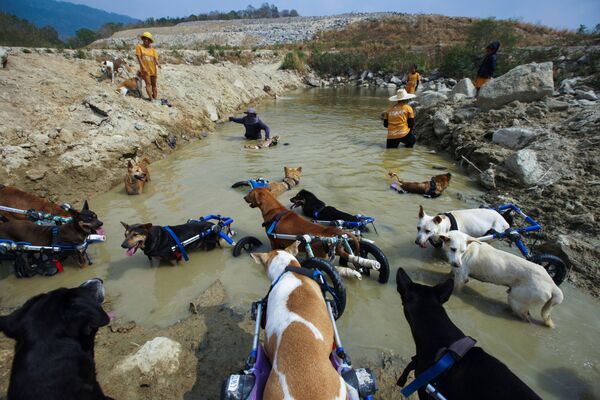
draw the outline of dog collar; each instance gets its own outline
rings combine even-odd
[[[284,177],[283,183],[285,183],[288,188],[288,190],[291,190],[294,186],[298,185],[299,181],[298,181],[294,178],[290,177],[286,177],[285,179]],[[290,180],[295,184],[293,186],[287,181]]]
[[[455,218],[451,213],[447,212],[442,214],[449,218],[450,222],[450,229],[451,231],[458,230],[457,222]]]

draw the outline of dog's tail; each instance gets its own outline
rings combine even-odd
[[[353,250],[355,254],[356,255],[360,255],[360,242],[356,235],[355,235],[351,233],[346,233],[352,242],[353,244]],[[336,247],[336,251],[338,255],[342,258],[347,260],[350,256],[350,255],[346,250],[344,246],[343,242],[339,241]]]
[[[402,184],[404,182],[402,182],[397,174],[391,171],[388,171],[388,175],[390,178],[394,178],[396,179],[398,183]]]
[[[541,313],[545,325],[551,328],[554,328],[554,324],[551,318],[550,314],[553,307],[562,303],[564,296],[561,290],[557,285],[553,285],[552,294],[551,298],[546,302],[542,308]]]

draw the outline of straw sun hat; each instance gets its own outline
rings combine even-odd
[[[411,99],[413,98],[417,96],[414,94],[410,94],[404,89],[399,89],[395,95],[389,98],[389,101],[398,101]]]
[[[145,32],[139,37],[142,38],[146,38],[150,40],[152,42],[154,42],[152,35],[150,32]]]

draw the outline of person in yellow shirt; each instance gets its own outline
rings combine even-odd
[[[412,107],[408,104],[408,100],[416,96],[409,93],[404,89],[400,89],[395,96],[390,97],[389,100],[397,103],[383,113],[384,126],[388,129],[386,148],[398,148],[400,143],[404,143],[405,147],[412,148],[416,142],[416,137],[412,131],[415,115]]]
[[[146,84],[146,90],[150,101],[151,100],[157,100],[158,95],[157,90],[157,68],[161,68],[158,62],[158,57],[156,49],[152,47],[153,38],[150,32],[144,32],[140,37],[143,43],[136,46],[136,54],[140,67],[140,73]]]
[[[411,70],[407,75],[406,92],[410,94],[414,94],[416,91],[420,82],[421,78],[421,77],[417,70],[417,66],[418,65],[414,64]]]

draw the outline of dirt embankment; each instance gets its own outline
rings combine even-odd
[[[109,57],[102,51],[87,52],[89,59],[77,59],[74,52],[48,53],[53,50],[32,50],[12,49],[7,69],[0,68],[0,100],[3,105],[0,111],[0,182],[63,201],[76,201],[121,182],[127,158],[137,155],[146,155],[153,161],[161,158],[188,142],[200,139],[220,121],[240,108],[302,85],[301,80],[296,74],[279,70],[278,59],[261,59],[246,67],[226,62],[200,65],[176,64],[164,64],[158,75],[159,98],[167,98],[173,107],[148,102],[132,96],[123,97],[116,92],[116,85],[107,80],[99,82],[91,75],[100,75],[99,59]]]

